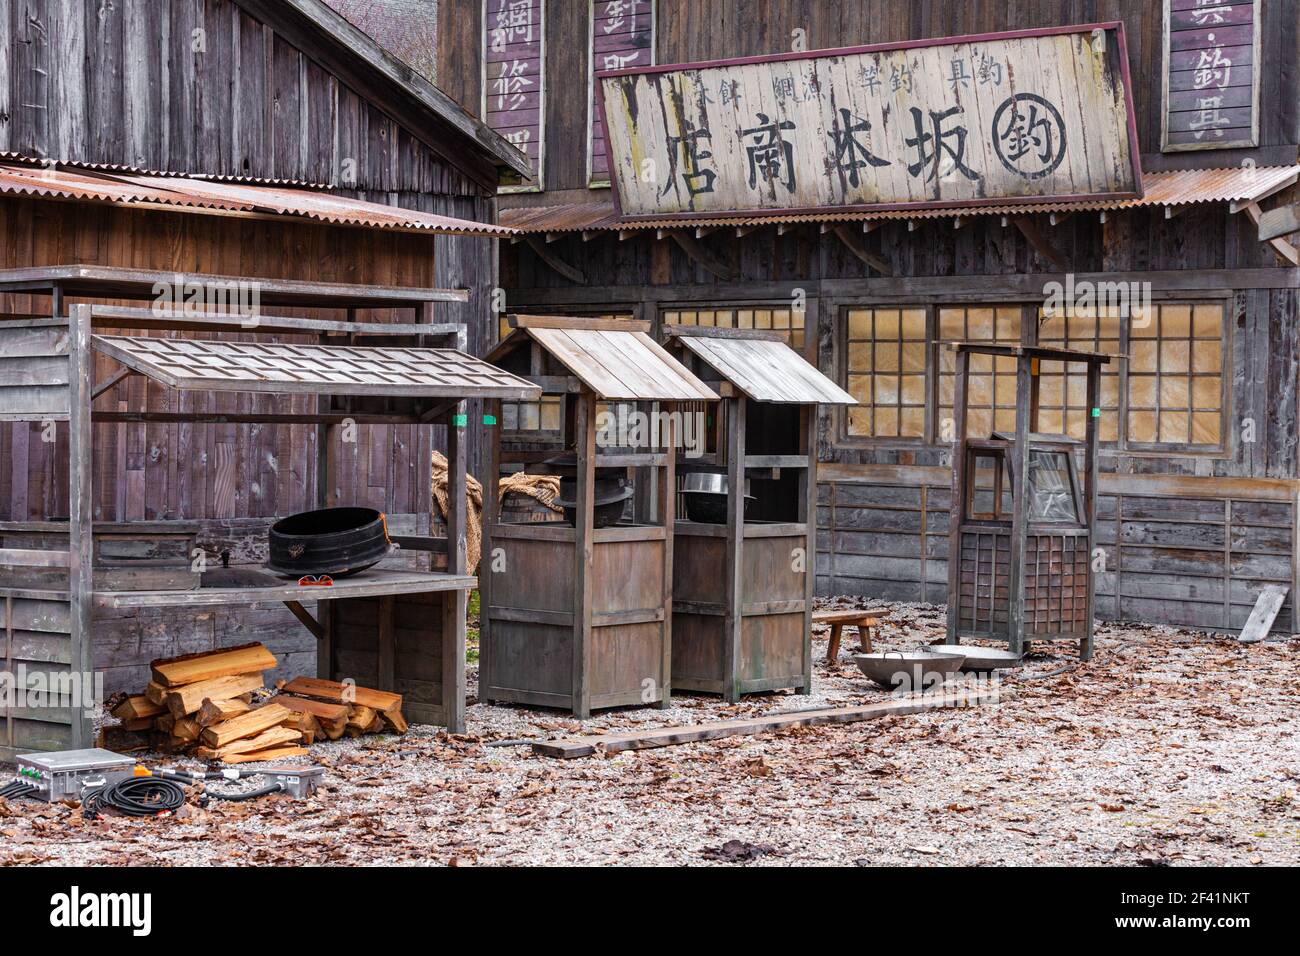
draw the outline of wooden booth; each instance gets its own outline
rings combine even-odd
[[[1013,653],[1022,653],[1033,640],[1077,640],[1083,660],[1092,655],[1094,582],[1092,547],[1095,537],[1100,368],[1111,360],[1106,355],[1065,349],[959,343],[952,346],[956,357],[953,464],[947,643],[957,643],[962,638],[1006,639]],[[968,435],[968,401],[972,355],[1015,360],[1016,432],[993,432],[989,437]],[[1083,440],[1039,432],[1039,381],[1043,363],[1077,374],[1081,365],[1086,372],[1086,407],[1089,411]]]
[[[676,688],[720,694],[734,702],[743,694],[787,688],[811,692],[811,622],[816,550],[816,473],[817,409],[820,404],[853,405],[858,403],[789,347],[778,332],[681,326],[664,328],[686,365],[721,396],[704,454],[692,459],[679,451],[682,509],[674,527],[673,622],[673,683]]]
[[[523,465],[528,471],[560,475],[565,521],[507,523],[501,519],[495,495],[485,495],[481,623],[480,697],[487,700],[567,708],[580,718],[597,709],[628,705],[668,704],[671,690],[674,501],[678,403],[715,401],[718,396],[649,337],[646,322],[512,315],[512,331],[488,357],[491,362],[533,382],[563,402],[560,436],[551,449],[503,441],[495,447],[487,474],[499,474],[502,467]],[[654,421],[658,430],[643,443],[628,440],[629,431],[604,433],[607,426],[635,425],[636,421]],[[650,508],[634,509],[629,493],[636,487],[654,489]]]
[[[0,531],[0,613],[10,665],[93,674],[92,636],[98,611],[159,608],[202,614],[216,606],[283,602],[318,639],[318,675],[403,694],[405,713],[413,721],[464,729],[466,596],[478,583],[466,569],[466,399],[537,399],[540,389],[457,349],[421,347],[426,336],[455,343],[464,333],[461,325],[399,324],[184,312],[85,304],[67,306],[65,296],[147,298],[168,275],[108,268],[59,267],[0,274],[0,292],[20,288],[54,296],[51,318],[12,317],[0,322],[0,420],[41,421],[67,431],[69,514],[60,522],[29,522]],[[104,525],[93,522],[92,423],[104,420],[221,426],[236,423],[316,424],[319,473],[332,476],[344,431],[372,424],[446,425],[450,492],[445,536],[389,537],[398,546],[372,568],[323,584],[279,576],[257,565],[224,567],[212,560],[195,578],[183,560],[179,568],[152,568],[150,574],[120,577],[123,563],[145,554],[166,559],[193,544],[193,525],[181,521]],[[94,399],[138,375],[177,392],[243,393],[277,398],[276,412],[193,412],[194,402],[180,402],[180,412],[92,410]],[[435,290],[393,290],[349,285],[260,281],[263,304],[349,309],[422,308],[428,301],[465,294]],[[91,746],[90,711],[75,701],[53,701],[57,706],[8,712],[0,760],[24,751]],[[92,378],[96,354],[112,357],[119,370],[101,382]],[[327,490],[334,483],[321,481],[320,507],[348,505]],[[227,282],[229,277],[187,276],[192,282]],[[124,329],[147,330],[150,334],[120,335]],[[284,335],[306,344],[285,344]]]

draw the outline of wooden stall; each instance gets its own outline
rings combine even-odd
[[[956,357],[953,464],[947,643],[958,643],[962,637],[1005,639],[1014,653],[1022,653],[1033,640],[1076,640],[1083,660],[1092,656],[1094,579],[1092,562],[1098,478],[1097,454],[1101,367],[1111,361],[1108,355],[1057,348],[995,346],[959,342],[953,346]],[[969,435],[968,399],[972,354],[1015,360],[1015,432],[995,431],[987,437]],[[1086,406],[1090,411],[1083,440],[1040,432],[1040,371],[1043,362],[1086,368]],[[1084,460],[1084,474],[1080,476],[1078,457]]]
[[[564,708],[585,719],[595,709],[629,705],[668,704],[671,691],[674,492],[678,421],[676,403],[716,401],[717,396],[649,337],[646,324],[614,320],[511,316],[512,333],[488,356],[490,361],[564,398],[564,436],[556,449],[498,448],[487,474],[499,474],[502,466],[523,464],[528,470],[562,474],[573,482],[572,521],[510,524],[500,520],[495,494],[485,496],[481,623],[480,698]],[[627,480],[655,487],[654,512],[596,527],[598,482]],[[663,424],[658,435],[642,445],[597,440],[614,415],[634,411]]]
[[[712,432],[713,447],[694,460],[679,452],[678,474],[725,474],[727,494],[723,521],[691,519],[716,517],[682,512],[674,525],[673,621],[673,683],[676,688],[722,694],[730,702],[747,693],[788,688],[811,692],[811,622],[816,542],[816,426],[818,405],[854,405],[857,401],[826,378],[771,331],[671,326],[663,329],[689,369],[721,395]]]
[[[26,523],[7,532],[21,534],[30,547],[0,547],[0,619],[10,671],[18,664],[74,675],[93,675],[92,633],[97,612],[165,607],[200,615],[216,607],[284,603],[318,640],[318,675],[403,693],[407,718],[463,730],[466,595],[478,582],[466,569],[466,399],[536,399],[540,389],[455,349],[421,347],[426,337],[457,343],[464,334],[461,325],[342,322],[278,316],[242,316],[81,304],[64,307],[67,295],[141,298],[167,276],[131,270],[88,270],[60,267],[3,276],[0,291],[27,289],[52,294],[56,313],[50,318],[10,317],[0,323],[0,418],[66,428],[70,513],[65,523]],[[375,567],[325,586],[304,584],[253,566],[204,568],[199,581],[108,586],[102,575],[105,550],[95,544],[101,530],[120,540],[131,526],[97,527],[93,521],[92,421],[306,424],[319,428],[320,474],[332,475],[338,447],[355,428],[396,423],[446,427],[450,493],[445,537],[401,537],[401,547]],[[92,710],[63,693],[44,708],[14,707],[4,714],[0,760],[24,751],[90,746]],[[99,412],[91,404],[135,375],[179,393],[210,392],[267,396],[285,403],[277,411],[200,413],[144,410]],[[279,306],[421,309],[431,299],[464,294],[437,290],[387,290],[337,284],[269,282],[262,299]],[[150,522],[139,527],[140,535],[168,537],[192,527],[184,523]],[[96,354],[112,357],[120,370],[99,383],[92,378]],[[107,334],[126,329],[205,334],[204,339]],[[343,505],[322,481],[319,506]],[[403,556],[403,549],[445,556],[438,571],[432,558]],[[274,340],[284,335],[309,337],[302,345]],[[192,282],[227,281],[230,277],[188,276]]]

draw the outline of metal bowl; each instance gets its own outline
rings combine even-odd
[[[701,492],[726,495],[729,489],[728,477],[726,474],[706,472],[695,472],[684,475],[681,491],[686,492]],[[744,492],[747,497],[751,497],[750,481],[746,478]]]
[[[853,659],[862,673],[878,685],[890,690],[902,689],[916,691],[930,690],[942,683],[961,668],[963,658],[952,654],[937,654],[926,651],[893,651],[853,655]]]
[[[1021,663],[1022,657],[1010,651],[973,645],[931,645],[931,653],[963,658],[961,670],[968,672],[984,672],[1015,667]]]

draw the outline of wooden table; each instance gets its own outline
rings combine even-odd
[[[835,664],[838,655],[842,630],[845,625],[856,627],[859,635],[860,650],[864,653],[872,653],[872,639],[874,627],[880,622],[867,611],[854,609],[844,609],[818,612],[814,612],[812,619],[813,623],[827,624],[831,625],[831,634],[829,639],[826,660],[828,664]]]

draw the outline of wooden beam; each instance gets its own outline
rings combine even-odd
[[[1071,212],[1052,212],[1048,214],[1049,224],[1054,227],[1063,223],[1071,216]]]
[[[745,226],[739,226],[735,228],[735,234],[736,238],[742,238],[764,228],[768,224],[764,223],[756,223]]]
[[[671,230],[668,235],[688,257],[707,271],[725,281],[735,280],[736,276],[735,270],[726,262],[707,248],[690,234],[677,230]]]
[[[1034,249],[1061,272],[1068,272],[1072,270],[1068,259],[1045,239],[1031,218],[1026,216],[1021,216],[1014,219],[1014,224]]]
[[[946,708],[964,708],[978,704],[995,703],[999,698],[997,694],[988,695],[974,692],[968,694],[928,694],[911,696],[863,706],[824,708],[758,717],[716,721],[700,724],[641,730],[618,734],[591,735],[534,743],[531,748],[536,755],[567,759],[589,756],[598,753],[645,749],[712,740],[735,736],[759,734],[799,727],[852,723]]]
[[[893,275],[891,262],[867,249],[861,238],[846,224],[837,224],[832,231],[837,238],[855,257],[877,271],[887,276]]]
[[[97,398],[102,394],[110,390],[125,379],[134,375],[140,374],[137,370],[127,367],[122,367],[108,379],[96,385],[93,390],[91,396],[92,401]]]
[[[559,275],[576,284],[585,285],[587,281],[584,273],[579,269],[565,261],[534,236],[530,236],[526,238],[527,244],[540,260]]]
[[[1262,213],[1258,221],[1259,235],[1260,241],[1264,241],[1300,231],[1300,206],[1292,205],[1286,205]]]
[[[323,640],[326,635],[324,628],[298,601],[285,601],[284,604],[317,640]]]
[[[1279,237],[1262,240],[1272,247],[1276,255],[1282,260],[1288,262],[1293,266],[1300,264],[1300,251],[1288,241]],[[1259,230],[1264,220],[1264,214],[1256,202],[1244,204],[1241,209],[1255,226]]]
[[[867,220],[862,223],[862,232],[865,234],[870,234],[883,226],[886,220],[880,219],[873,219],[871,220]]]

